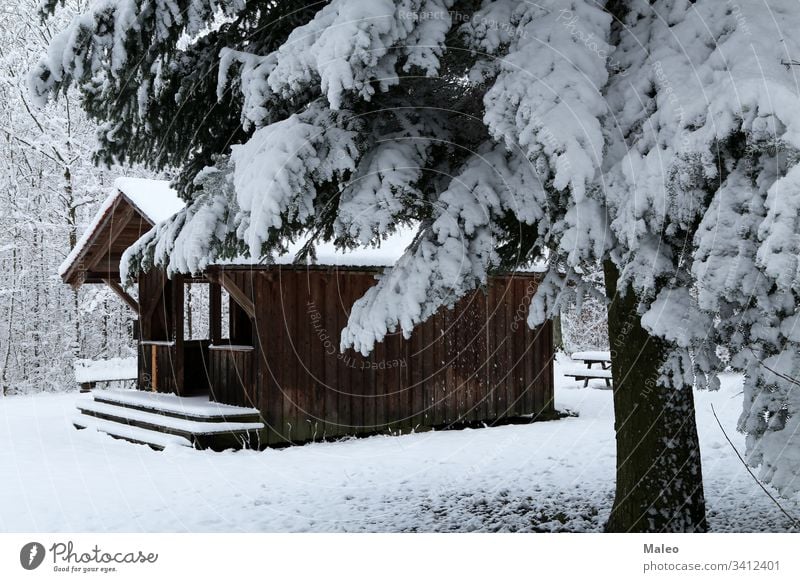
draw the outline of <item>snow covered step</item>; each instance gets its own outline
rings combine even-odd
[[[149,430],[85,415],[76,415],[73,420],[73,425],[80,429],[91,429],[108,434],[113,437],[122,439],[141,444],[145,444],[161,450],[169,446],[177,446],[192,447],[192,443],[187,439],[180,436]]]
[[[240,422],[260,422],[260,413],[257,409],[234,406],[212,402],[206,396],[182,397],[171,394],[165,394],[132,390],[109,390],[94,393],[94,401],[110,404],[152,413],[190,420],[205,422],[225,422],[229,420]]]
[[[259,447],[261,433],[266,426],[261,422],[237,422],[217,421],[213,422],[193,420],[152,412],[148,412],[125,406],[92,400],[79,403],[76,408],[84,415],[117,424],[123,427],[134,427],[184,438],[197,448],[210,448],[214,450],[223,450],[231,448]]]
[[[264,424],[260,422],[208,422],[191,420],[154,413],[141,411],[127,407],[117,406],[96,401],[79,402],[78,409],[84,412],[89,412],[98,415],[111,416],[116,419],[132,421],[136,423],[148,424],[154,427],[170,429],[177,434],[185,433],[190,434],[209,434],[247,430],[260,430],[264,428]]]

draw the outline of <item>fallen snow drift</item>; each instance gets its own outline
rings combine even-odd
[[[0,463],[8,476],[0,482],[0,531],[201,532],[282,531],[601,531],[613,498],[615,455],[611,391],[581,388],[558,373],[555,405],[578,412],[581,416],[534,424],[351,440],[260,452],[248,451],[217,453],[177,447],[161,452],[85,430],[77,432],[70,424],[77,403],[92,396],[73,393],[0,399]],[[741,407],[741,377],[723,375],[721,391],[697,393],[697,409],[710,524],[714,531],[788,531],[788,521],[762,492],[737,459],[710,413],[712,402],[732,441],[742,450],[745,439],[734,430]],[[800,515],[800,502],[783,502],[789,512]]]

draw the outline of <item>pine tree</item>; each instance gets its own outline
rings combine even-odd
[[[762,477],[788,496],[800,490],[796,436],[800,405],[793,379],[800,376],[800,337],[795,330],[798,260],[799,109],[795,63],[800,49],[792,34],[800,15],[790,0],[733,4],[709,0],[545,0],[535,3],[512,0],[337,0],[313,5],[291,2],[99,0],[58,37],[31,76],[32,92],[42,100],[73,84],[83,93],[88,113],[104,125],[98,158],[177,166],[190,205],[170,223],[163,224],[123,259],[131,272],[157,264],[172,272],[195,272],[219,258],[241,253],[268,258],[302,233],[343,246],[375,245],[401,224],[420,224],[417,238],[404,255],[353,308],[341,344],[367,354],[387,333],[400,329],[407,336],[432,313],[485,283],[490,273],[541,259],[551,265],[530,308],[529,324],[537,325],[583,295],[599,295],[587,274],[603,267],[609,304],[609,343],[613,351],[618,457],[617,496],[607,528],[612,531],[702,531],[707,529],[692,390],[695,385],[715,387],[719,344],[731,349],[730,366],[745,372],[745,405],[740,428],[747,433],[751,463],[762,466]]]

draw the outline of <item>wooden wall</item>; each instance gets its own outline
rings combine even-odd
[[[525,323],[530,299],[536,288],[536,276],[520,275],[493,278],[486,292],[480,290],[461,300],[454,310],[445,309],[416,329],[410,341],[398,334],[388,336],[367,359],[351,350],[343,354],[338,352],[340,330],[345,326],[351,304],[376,282],[372,271],[276,267],[224,267],[224,272],[255,305],[252,358],[237,354],[225,358],[225,371],[212,372],[212,390],[223,402],[258,407],[269,427],[268,444],[300,442],[331,437],[466,423],[487,423],[553,411],[552,340],[550,324],[531,331]],[[250,388],[242,391],[240,381],[252,378]],[[238,389],[234,396],[229,389],[235,385]]]

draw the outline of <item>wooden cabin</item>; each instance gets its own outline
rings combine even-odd
[[[400,332],[389,336],[366,358],[353,351],[339,352],[339,335],[348,318],[350,307],[375,281],[375,277],[401,253],[410,241],[409,233],[397,233],[376,250],[359,249],[346,254],[326,244],[318,248],[316,263],[296,265],[291,252],[270,265],[224,264],[210,266],[201,277],[167,277],[158,269],[142,275],[138,281],[138,298],[131,297],[119,285],[118,259],[121,251],[160,219],[142,199],[173,196],[163,207],[175,212],[181,204],[163,183],[121,181],[118,193],[106,204],[62,269],[63,280],[73,285],[102,282],[112,286],[138,314],[138,391],[166,395],[190,403],[204,398],[233,412],[248,410],[264,426],[258,431],[257,446],[273,446],[346,436],[551,418],[554,414],[551,324],[531,331],[526,324],[528,305],[541,277],[535,272],[518,272],[492,277],[487,287],[464,298],[452,309],[443,308],[405,340]],[[208,338],[186,338],[186,291],[199,285],[207,285]]]

